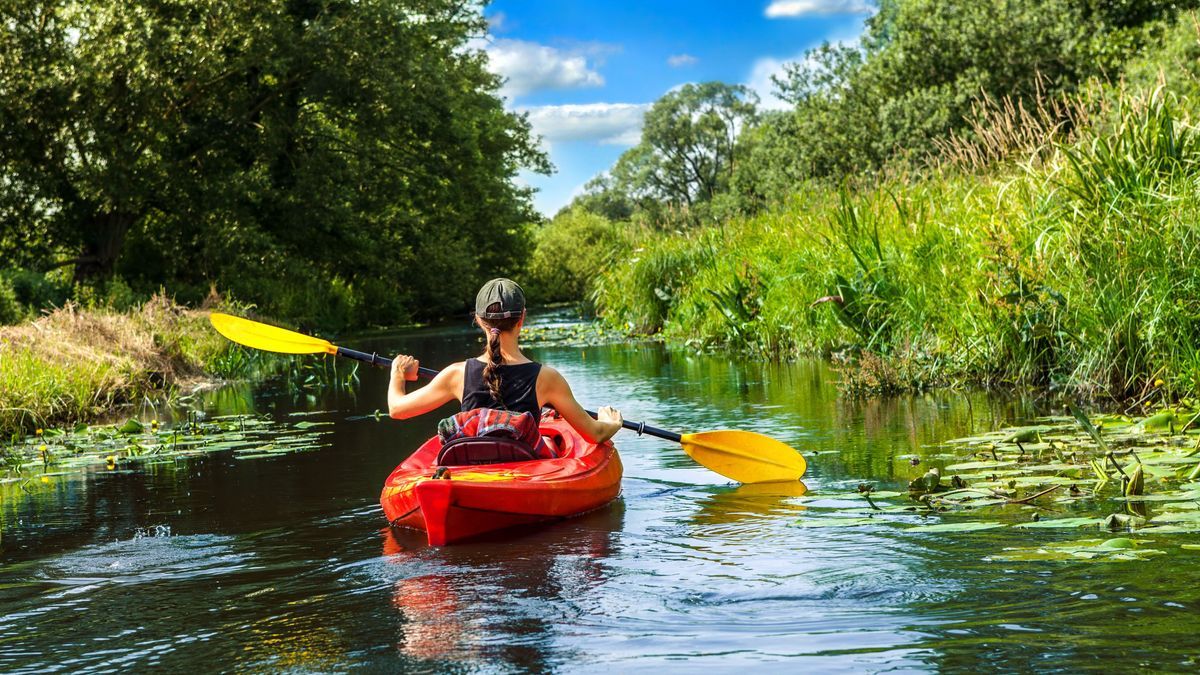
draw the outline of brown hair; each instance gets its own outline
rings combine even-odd
[[[495,368],[504,364],[504,360],[500,346],[499,334],[513,329],[521,321],[522,315],[505,319],[485,319],[479,316],[479,320],[487,334],[487,364],[483,372],[483,376],[492,397],[499,405],[504,406],[501,394],[501,379]],[[487,312],[502,312],[500,303],[494,303],[487,308]]]

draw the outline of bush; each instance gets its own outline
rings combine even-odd
[[[1149,89],[1160,86],[1179,96],[1195,97],[1200,94],[1200,15],[1194,12],[1183,12],[1166,31],[1160,44],[1155,48],[1130,61],[1125,68],[1125,80],[1131,87]]]
[[[281,279],[254,277],[240,278],[233,282],[231,290],[237,298],[257,298],[256,308],[264,315],[281,318],[305,331],[333,332],[347,327],[372,324],[370,308],[361,308],[355,289],[338,277],[328,279],[315,270],[296,267]]]
[[[3,277],[0,277],[0,325],[12,324],[18,322],[24,318],[26,312],[18,300],[15,290],[9,281]]]
[[[561,212],[538,232],[530,267],[529,292],[537,303],[570,301],[575,302],[590,302],[596,278],[627,250],[626,238],[620,226],[599,215],[576,208]]]
[[[71,296],[71,286],[65,279],[65,270],[60,270],[47,274],[24,269],[14,269],[3,272],[0,276],[6,278],[15,292],[17,301],[33,312],[62,306]]]

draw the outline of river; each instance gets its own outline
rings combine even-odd
[[[377,500],[388,472],[435,429],[438,413],[405,422],[363,417],[384,406],[386,373],[371,370],[355,389],[302,397],[270,386],[229,388],[204,399],[208,415],[253,411],[330,422],[327,449],[242,462],[223,454],[126,470],[99,467],[4,503],[0,583],[0,670],[7,672],[109,672],[158,668],[197,671],[658,672],[675,669],[729,671],[766,665],[823,672],[1133,669],[1192,670],[1199,654],[1200,564],[1178,545],[1151,563],[989,562],[986,556],[1035,535],[1008,530],[917,535],[894,527],[806,528],[795,523],[823,502],[801,499],[794,488],[737,486],[693,463],[675,445],[623,431],[616,439],[625,468],[622,497],[606,509],[509,539],[431,549],[419,533],[388,532]],[[809,458],[808,497],[853,491],[861,480],[894,490],[922,472],[909,458],[932,456],[942,441],[1030,419],[1040,411],[1018,398],[955,393],[855,402],[840,397],[824,363],[767,364],[667,349],[656,343],[601,346],[535,348],[530,355],[562,370],[585,405],[616,405],[628,418],[682,431],[736,428],[766,432],[804,451]],[[418,354],[425,366],[440,367],[480,348],[465,324],[374,336],[350,346]]]

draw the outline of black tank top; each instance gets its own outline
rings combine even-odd
[[[513,365],[502,365],[497,367],[503,404],[493,398],[483,376],[486,364],[479,360],[472,358],[465,361],[464,385],[461,403],[463,412],[477,408],[490,408],[506,410],[513,412],[528,412],[536,419],[540,418],[540,404],[537,397],[536,384],[541,367],[540,363],[535,362]]]

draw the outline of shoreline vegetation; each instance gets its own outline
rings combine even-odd
[[[858,189],[813,186],[774,212],[687,232],[647,232],[614,256],[614,263],[595,283],[594,302],[603,321],[636,334],[662,334],[668,341],[700,349],[719,348],[773,360],[813,354],[833,357],[848,391],[887,394],[957,383],[1046,387],[1087,397],[1120,400],[1143,397],[1158,383],[1179,394],[1200,392],[1200,231],[1200,197],[1194,188],[1200,172],[1200,136],[1180,101],[1157,89],[1142,95],[1122,94],[1100,123],[1075,130],[1070,142],[1048,137],[1042,146],[1020,147],[1018,137],[999,138],[996,151],[1024,159],[981,173],[962,172],[957,164],[916,180],[901,174]]]
[[[530,191],[516,180],[521,171],[548,173],[551,167],[526,118],[507,107],[480,43],[489,31],[482,3],[411,0],[400,2],[249,2],[129,3],[122,0],[54,1],[8,6],[0,31],[0,96],[5,102],[0,121],[0,325],[73,301],[87,307],[89,297],[144,301],[161,288],[184,304],[198,306],[213,285],[264,314],[309,329],[340,331],[423,321],[466,309],[466,302],[487,278],[519,275],[535,220]],[[462,256],[464,242],[487,241],[487,248]]]
[[[195,390],[216,379],[237,378],[270,371],[269,361],[227,341],[209,328],[206,309],[188,309],[159,294],[136,308],[121,312],[110,308],[81,308],[70,303],[37,319],[0,328],[0,437],[14,437],[59,425],[95,421],[112,415],[123,407],[144,399]]]
[[[755,115],[742,105],[752,95],[736,87],[685,87],[662,98],[647,115],[641,141],[539,232],[532,277],[554,279],[553,263],[574,256],[561,284],[589,303],[606,326],[634,335],[656,335],[675,345],[769,359],[821,356],[834,360],[846,392],[867,395],[913,392],[941,386],[1018,387],[1097,402],[1171,403],[1200,392],[1200,141],[1200,17],[1160,2],[1135,15],[1076,2],[1016,3],[1022,10],[995,16],[991,2],[957,8],[923,0],[905,0],[880,9],[857,47],[817,50],[777,83],[796,109]],[[1065,38],[1072,30],[1090,33],[1089,45]],[[1005,63],[1004,78],[978,77]],[[1059,35],[1038,22],[1071,27]],[[721,129],[726,135],[705,136],[701,127]]]
[[[142,401],[158,404],[232,381],[269,377],[282,377],[284,386],[297,390],[321,387],[348,387],[357,382],[357,365],[339,367],[335,359],[305,356],[282,356],[244,348],[219,335],[208,323],[209,311],[224,311],[252,317],[250,308],[226,301],[213,294],[199,308],[188,308],[161,294],[122,311],[105,304],[84,308],[71,303],[20,324],[0,325],[0,440],[32,435],[36,430],[67,429],[80,424],[114,419],[123,410]],[[571,318],[559,320],[563,307],[559,306],[548,323],[528,326],[527,343],[539,346],[590,346],[625,338],[623,333]]]
[[[516,174],[550,169],[526,117],[508,110],[475,38],[488,30],[481,9],[418,2],[421,13],[385,4],[347,5],[343,13],[307,15],[314,7],[198,5],[185,13],[89,0],[90,11],[18,13],[0,35],[14,62],[50,64],[10,72],[11,114],[0,123],[0,435],[66,421],[93,420],[115,407],[210,376],[242,378],[262,365],[320,382],[319,365],[271,360],[225,343],[201,323],[213,287],[302,332],[334,332],[453,315],[487,277],[516,276],[539,303],[582,302],[599,317],[604,335],[654,336],[671,344],[769,359],[831,357],[850,393],[891,394],[951,385],[1026,387],[1079,398],[1165,404],[1200,392],[1200,129],[1200,0],[1099,3],[1092,0],[1023,0],[1002,4],[912,0],[881,1],[857,44],[823,45],[785,68],[774,84],[785,109],[765,109],[746,86],[704,81],[673,88],[646,112],[640,140],[549,222],[540,222]],[[378,54],[366,71],[341,69],[364,41]],[[109,68],[115,54],[137,54],[131,81]],[[279,33],[276,42],[246,38],[265,25]],[[460,255],[469,241],[488,242],[483,255]],[[180,84],[194,93],[176,101]]]

